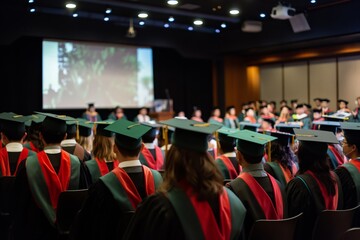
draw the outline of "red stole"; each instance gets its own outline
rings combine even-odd
[[[292,174],[288,168],[284,168],[281,164],[279,164],[280,168],[282,171],[284,175],[286,183],[287,183],[294,178],[294,176],[298,170],[295,164],[293,162],[292,165]]]
[[[67,190],[69,185],[71,173],[71,168],[70,155],[62,149],[61,152],[61,162],[60,166],[59,173],[56,173],[45,151],[40,151],[37,155],[38,160],[47,186],[52,206],[55,210],[57,209],[58,199],[60,193]]]
[[[126,171],[119,167],[117,167],[111,172],[114,173],[117,178],[121,184],[127,195],[134,209],[135,209],[142,200],[142,199],[139,194],[135,185],[132,181],[128,174],[127,175]],[[148,195],[155,193],[155,187],[154,178],[151,171],[148,167],[144,166],[142,166],[145,181],[146,193]]]
[[[334,155],[335,156],[338,163],[338,165],[342,165],[344,163],[344,159],[340,154],[336,148],[331,144],[328,145],[328,146],[330,150]]]
[[[150,150],[145,147],[143,148],[141,153],[142,153],[147,163],[149,168],[156,170],[161,170],[163,166],[164,162],[164,161],[161,149],[157,146],[155,146],[155,150],[156,160],[154,158],[150,151]]]
[[[235,168],[231,161],[227,156],[223,155],[222,155],[218,157],[222,160],[229,172],[230,178],[232,179],[236,179],[239,174],[241,170],[240,169],[240,164],[237,170]]]
[[[275,207],[269,196],[266,192],[256,180],[253,176],[246,172],[242,172],[239,176],[248,186],[255,197],[258,203],[262,209],[265,215],[266,219],[278,220],[283,218],[283,201],[281,191],[279,186],[276,181],[271,175],[267,174],[273,188],[275,201]]]
[[[210,206],[207,201],[198,201],[198,198],[191,187],[185,187],[184,190],[186,194],[190,200],[193,206],[197,216],[202,229],[204,235],[204,239],[209,240],[225,240],[230,239],[231,229],[232,225],[231,218],[231,212],[229,198],[226,190],[224,190],[219,197],[220,223],[220,227],[217,223],[216,219]]]
[[[325,203],[325,209],[328,210],[336,210],[338,205],[338,185],[336,181],[335,184],[335,194],[334,196],[330,196],[327,191],[323,183],[319,181],[315,174],[311,171],[309,170],[304,173],[306,173],[312,176],[316,181],[319,187]],[[334,177],[333,172],[331,172],[332,176],[333,177]]]
[[[15,176],[17,172],[19,164],[28,157],[29,150],[27,148],[23,148],[23,149],[18,158],[16,169],[13,175],[11,173],[9,160],[8,153],[6,149],[6,147],[5,147],[0,150],[0,158],[1,156],[0,163],[0,169],[3,177],[4,176]]]
[[[355,166],[359,172],[360,174],[360,161],[358,160],[353,160],[349,161],[349,163]]]
[[[29,147],[30,145],[31,150],[37,153],[39,152],[39,148],[38,150],[32,142],[29,142]]]
[[[95,158],[95,160],[98,166],[100,173],[101,176],[103,176],[108,173],[109,173],[109,170],[105,161],[104,160],[100,160],[97,158]],[[118,160],[114,160],[113,163],[113,169],[117,168],[119,164]]]

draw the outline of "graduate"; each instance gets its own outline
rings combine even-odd
[[[163,152],[160,147],[157,146],[154,142],[157,137],[158,130],[161,126],[160,124],[152,123],[153,122],[149,122],[147,123],[142,123],[142,124],[151,128],[151,130],[146,133],[142,136],[142,140],[144,144],[144,146],[141,151],[139,159],[142,164],[152,169],[157,170],[161,170],[163,169],[164,161],[164,157]]]
[[[360,129],[359,124],[353,123],[347,123],[345,122],[340,124],[344,132],[344,141],[342,142],[344,155],[350,159],[350,161],[338,167],[335,171],[338,176],[340,180],[343,192],[344,205],[344,209],[352,208],[360,204]]]
[[[321,98],[316,97],[316,98],[313,99],[313,101],[315,105],[314,109],[321,110],[322,110],[321,103]]]
[[[355,107],[354,111],[352,111],[352,118],[351,120],[355,122],[359,122],[360,120],[360,97],[357,97],[355,101],[356,105],[356,109]]]
[[[44,144],[44,150],[28,158],[20,164],[15,184],[15,197],[14,220],[12,228],[12,239],[56,239],[57,235],[56,220],[56,213],[58,198],[61,192],[71,190],[83,189],[87,188],[87,184],[84,170],[80,161],[76,156],[72,155],[61,149],[60,142],[66,138],[66,121],[74,119],[61,115],[57,115],[45,113],[40,113],[46,116],[43,122],[42,128],[40,136]]]
[[[77,142],[87,151],[87,153],[91,155],[92,150],[93,146],[93,141],[94,137],[93,132],[93,122],[88,121],[84,121],[84,120],[79,118],[77,119],[78,123],[79,133],[79,138]]]
[[[326,98],[322,98],[324,99],[321,99],[321,105],[322,111],[322,115],[331,115],[333,113],[330,109],[328,105],[329,105],[330,100]]]
[[[130,219],[137,206],[142,200],[156,191],[162,181],[161,175],[156,171],[149,168],[141,164],[139,160],[139,155],[143,145],[141,138],[146,132],[150,131],[150,127],[122,119],[115,122],[104,129],[115,133],[115,138],[114,151],[120,164],[109,173],[99,178],[97,182],[90,187],[89,191],[89,195],[71,231],[71,239],[101,240],[122,239],[123,234],[126,229]]]
[[[338,102],[338,108],[337,113],[351,113],[351,111],[348,107],[348,104],[349,102],[345,100],[341,99],[339,99]]]
[[[108,119],[111,120],[115,121],[120,119],[124,119],[127,120],[126,114],[125,116],[123,109],[119,106],[116,106],[113,111],[109,114]]]
[[[290,112],[293,110],[288,106],[283,106],[280,108],[280,112],[279,117],[276,121],[275,123],[277,124],[282,123],[286,123],[290,121],[291,121],[291,117]]]
[[[302,104],[298,104],[296,107],[295,114],[292,115],[292,117],[295,122],[299,122],[301,125],[302,129],[311,129],[311,120],[309,116],[305,113],[304,105]]]
[[[89,102],[88,107],[84,113],[83,112],[82,118],[92,122],[101,121],[101,117],[99,113],[97,112],[95,108],[95,104],[94,103],[90,103]]]
[[[68,121],[66,122],[67,126],[66,134],[66,139],[62,141],[60,145],[63,150],[78,157],[81,161],[87,161],[91,159],[91,154],[83,148],[80,144],[76,142],[76,138],[78,138],[79,132],[79,125],[78,121],[74,120],[72,121]]]
[[[28,129],[27,133],[26,142],[22,145],[26,148],[32,151],[37,153],[43,150],[44,147],[42,142],[40,139],[40,132],[43,120],[45,119],[45,116],[44,116],[40,114],[34,114],[29,116],[29,120],[24,124],[28,124]]]
[[[226,110],[226,114],[224,120],[224,126],[229,127],[227,128],[237,129],[239,128],[239,124],[238,119],[236,116],[236,110],[234,106],[228,106]]]
[[[257,122],[256,117],[256,113],[254,109],[253,108],[249,108],[245,110],[245,114],[244,121],[246,122],[255,123]]]
[[[336,143],[339,142],[332,132],[317,130],[310,130],[294,129],[296,137],[300,142],[298,151],[299,169],[297,176],[289,182],[286,189],[287,193],[287,200],[289,204],[289,216],[295,216],[302,212],[304,213],[303,220],[299,223],[296,234],[296,239],[311,239],[313,228],[318,214],[324,210],[333,210],[342,209],[343,205],[341,186],[336,174],[332,172],[326,159],[328,146],[328,143]]]
[[[239,131],[238,129],[232,129],[225,127],[223,127],[217,131],[218,137],[218,142],[220,149],[221,155],[216,158],[215,162],[223,176],[225,180],[234,179],[240,174],[241,168],[240,164],[239,164],[237,159],[235,150],[236,144],[235,138],[227,136],[234,133],[235,133]]]
[[[202,113],[201,109],[200,109],[196,107],[194,107],[194,109],[191,120],[192,120],[200,122],[204,122],[204,120],[202,118]]]
[[[138,208],[123,239],[171,239],[175,240],[194,239],[215,239],[220,240],[239,239],[246,210],[240,201],[232,192],[223,187],[223,179],[213,160],[207,153],[207,136],[217,130],[221,126],[212,124],[180,119],[171,119],[160,123],[174,127],[173,144],[167,156],[164,181],[158,193],[146,199]]]
[[[146,107],[142,107],[139,111],[139,114],[134,118],[134,122],[138,122],[140,123],[145,122],[149,122],[151,119],[149,115],[148,116],[148,111]]]
[[[219,107],[214,107],[211,113],[211,117],[208,120],[209,123],[214,124],[218,124],[223,125],[224,123],[224,121],[221,117],[221,111]]]
[[[104,129],[112,123],[104,121],[102,122],[95,122],[96,126],[96,133],[93,144],[93,149],[92,153],[93,155],[93,159],[85,162],[89,172],[91,178],[89,181],[89,185],[94,183],[102,176],[110,172],[115,168],[118,167],[119,163],[113,150],[114,140],[114,133]]]
[[[268,156],[271,156],[271,161],[265,163],[264,166],[265,171],[271,175],[282,184],[283,188],[285,188],[287,184],[296,174],[298,169],[296,160],[295,155],[290,146],[291,142],[295,135],[283,132],[268,132],[267,134],[277,138],[271,144],[271,150],[270,148],[271,154],[267,153]]]
[[[320,109],[313,109],[313,123],[311,128],[313,129],[311,130],[316,130],[316,125],[314,125],[314,122],[323,121],[325,121],[325,118],[322,117],[322,110]]]
[[[237,133],[228,135],[237,139],[237,159],[242,167],[242,171],[238,177],[229,184],[229,188],[234,192],[243,203],[247,211],[244,226],[243,239],[247,239],[251,229],[256,220],[263,219],[270,219],[274,220],[286,218],[287,216],[287,207],[285,194],[281,185],[277,180],[265,171],[262,163],[261,163],[264,153],[265,144],[276,139],[275,137],[246,130],[242,130]]]
[[[25,160],[29,156],[36,154],[34,152],[23,147],[23,142],[27,134],[25,130],[25,122],[29,119],[23,116],[12,113],[0,113],[0,119],[2,126],[2,130],[1,137],[2,141],[6,146],[0,150],[0,176],[14,176],[17,174],[18,168],[21,162]]]

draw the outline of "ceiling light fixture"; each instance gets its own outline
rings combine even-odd
[[[164,26],[165,28],[169,28],[170,25],[167,23],[165,23]]]
[[[195,23],[193,24],[199,26],[203,24],[203,21],[199,19],[195,20],[194,21],[193,23]]]
[[[140,21],[139,24],[140,25],[142,26],[146,24],[145,23],[144,21]]]
[[[136,32],[133,26],[133,19],[130,19],[129,24],[129,28],[127,32],[126,37],[131,38],[135,38],[136,36]]]
[[[316,0],[312,0],[309,2],[313,3],[316,3]]]
[[[72,9],[76,8],[76,4],[72,2],[67,3],[66,6],[65,4],[66,8]]]
[[[78,13],[74,13],[71,15],[75,18],[78,17]]]
[[[220,33],[220,30],[218,29],[215,30],[216,33]]]
[[[28,3],[34,3],[34,0],[29,0]]]
[[[31,13],[35,12],[35,8],[31,8],[30,11]]]
[[[266,16],[266,14],[264,13],[260,13],[260,17],[263,18],[267,17]]]
[[[105,16],[107,17],[104,17],[104,21],[109,21],[110,20],[109,17]]]
[[[189,26],[188,29],[189,31],[193,31],[193,27],[191,26]]]
[[[178,1],[176,0],[169,0],[166,2],[170,5],[177,5],[178,3]]]
[[[232,9],[228,12],[232,15],[237,15],[241,12],[237,9]]]
[[[141,18],[147,18],[148,16],[148,14],[144,12],[142,12],[138,14],[138,17]]]
[[[174,17],[169,17],[168,20],[170,22],[174,22],[175,21]]]
[[[107,8],[105,12],[106,14],[110,14],[112,11],[112,9],[111,8]]]
[[[226,24],[224,23],[222,23],[221,26],[221,28],[226,28]]]

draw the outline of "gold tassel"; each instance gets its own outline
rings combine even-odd
[[[218,154],[221,149],[221,146],[219,140],[219,135],[217,131],[213,134],[215,135],[215,139],[217,144],[217,148]],[[215,159],[217,157],[216,155]]]
[[[163,139],[165,143],[165,158],[166,158],[168,151],[168,142],[169,144],[168,139],[168,126],[164,125],[166,126],[163,126],[162,131]]]
[[[271,162],[271,142],[269,142],[268,145],[268,160],[266,161]]]
[[[76,140],[78,143],[80,138],[79,127],[79,121],[77,121],[76,124],[77,124],[76,129]]]

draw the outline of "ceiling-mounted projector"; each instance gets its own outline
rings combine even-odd
[[[271,16],[274,19],[284,20],[292,18],[295,15],[296,11],[295,9],[287,6],[285,6],[280,3],[277,6],[272,9]]]

